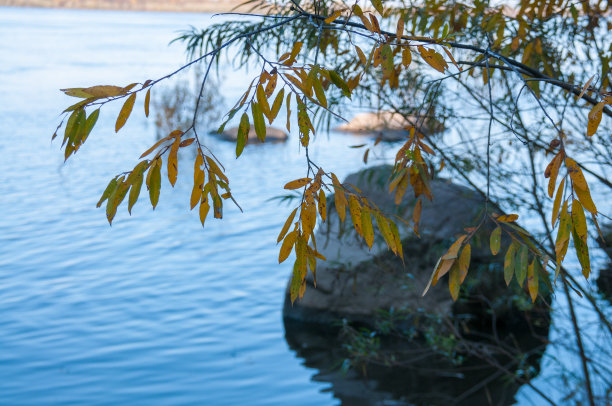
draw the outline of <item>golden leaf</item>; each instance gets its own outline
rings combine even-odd
[[[587,136],[593,136],[596,132],[602,118],[602,114],[605,103],[606,102],[602,101],[593,106],[591,110],[588,115]]]
[[[160,146],[165,142],[173,138],[172,136],[166,136],[158,141],[151,147],[143,153],[140,157],[141,158],[142,158],[146,156],[152,152]]]
[[[115,131],[118,132],[125,124],[131,113],[136,97],[136,93],[132,93],[128,98],[124,104],[118,116],[115,126]]]
[[[326,197],[324,192],[321,188],[319,191],[318,199],[319,205],[318,204],[319,214],[323,222],[327,221],[326,220],[327,213],[326,204]]]
[[[460,248],[461,248],[461,245],[467,236],[467,235],[464,234],[459,237],[451,246],[448,250],[441,258],[444,260],[456,259]]]
[[[535,268],[540,265],[538,260],[536,257],[529,266],[527,272],[527,285],[529,293],[533,303],[536,300],[538,292],[538,276],[535,271]]]
[[[177,178],[178,170],[178,153],[180,142],[180,138],[176,137],[173,143],[168,156],[167,164],[167,168],[168,178],[171,185],[174,186],[176,182]]]
[[[496,218],[497,221],[504,222],[514,222],[520,217],[516,214],[509,214],[505,215],[502,215]]]
[[[285,184],[284,189],[293,190],[298,189],[305,186],[306,185],[313,179],[309,178],[301,178],[289,182]]]
[[[297,238],[297,231],[295,230],[288,233],[283,242],[279,254],[279,263],[284,262],[288,257],[292,250]]]
[[[147,117],[149,116],[149,112],[150,96],[151,89],[149,88],[147,91],[145,98],[144,105],[145,116]]]
[[[290,227],[297,212],[297,206],[291,213],[289,217],[286,220],[277,239],[277,243],[279,243],[285,236]]]
[[[358,200],[354,195],[349,195],[349,209],[354,227],[357,233],[361,236],[363,236],[362,230],[361,219],[361,207]]]
[[[201,202],[200,204],[199,211],[199,217],[202,225],[204,228],[205,221],[207,216],[210,209],[210,204],[208,203],[208,199],[204,198]]]
[[[327,17],[324,21],[326,24],[330,24],[338,18],[341,14],[343,10],[336,10],[331,16]]]
[[[565,185],[565,178],[563,178],[560,184],[556,194],[553,206],[552,213],[552,218],[551,223],[553,228],[555,227],[556,221],[557,220],[562,198]]]
[[[504,261],[504,278],[507,285],[509,285],[511,281],[514,274],[515,268],[515,258],[516,252],[519,246],[519,244],[514,240],[509,247],[506,253]]]
[[[471,246],[468,242],[463,249],[461,253],[457,262],[457,266],[459,270],[459,277],[460,275],[459,281],[460,285],[464,281],[467,275],[471,258]]]
[[[372,221],[370,212],[366,205],[361,208],[361,223],[363,231],[363,235],[366,243],[371,251],[374,240],[374,235]]]

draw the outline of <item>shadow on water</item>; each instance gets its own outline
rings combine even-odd
[[[345,328],[330,329],[316,325],[309,325],[289,319],[284,319],[285,337],[291,349],[304,361],[304,366],[318,370],[313,377],[314,381],[330,383],[334,396],[345,406],[402,405],[509,405],[514,403],[514,397],[521,385],[517,380],[509,378],[507,372],[517,373],[517,363],[509,362],[508,357],[496,356],[497,365],[493,366],[479,358],[467,356],[460,365],[456,365],[446,356],[432,350],[428,344],[419,338],[411,340],[399,337],[385,336],[380,338],[378,351],[385,351],[389,359],[397,358],[397,365],[385,365],[374,362],[364,363],[361,368],[345,368],[350,353],[346,350],[350,340],[346,334]],[[515,337],[520,343],[521,348],[536,348],[543,344],[527,332],[523,337]],[[529,359],[529,367],[533,376],[539,372],[540,355]],[[500,367],[516,365],[503,371]]]

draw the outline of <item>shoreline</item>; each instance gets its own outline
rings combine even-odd
[[[245,0],[129,0],[0,0],[0,7],[46,8],[65,9],[98,10],[133,11],[168,12],[205,13],[222,13],[247,9],[248,7],[239,7]]]

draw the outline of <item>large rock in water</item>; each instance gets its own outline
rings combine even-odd
[[[287,342],[307,366],[319,370],[313,379],[330,383],[334,395],[346,405],[378,406],[391,404],[398,405],[467,406],[484,404],[511,405],[520,384],[511,379],[513,374],[529,379],[538,374],[540,358],[546,347],[551,309],[539,299],[533,307],[526,293],[514,282],[507,288],[503,278],[503,248],[497,256],[491,256],[488,242],[492,225],[484,223],[471,241],[472,257],[469,273],[457,302],[452,302],[446,276],[423,297],[422,293],[438,259],[448,248],[456,236],[480,220],[485,199],[476,192],[444,180],[435,180],[431,182],[434,201],[424,200],[418,238],[398,220],[405,259],[404,263],[390,252],[378,236],[371,253],[353,230],[350,219],[341,225],[334,208],[328,209],[328,223],[319,228],[316,235],[317,248],[328,260],[317,264],[317,287],[310,274],[304,298],[291,304],[288,288],[283,313]],[[397,208],[387,186],[391,166],[380,166],[351,175],[344,182],[345,186],[354,185],[385,213],[411,218],[415,200],[410,189]],[[351,365],[348,371],[340,371],[338,365]],[[495,365],[503,365],[508,375],[503,374]],[[541,291],[548,302],[549,297],[541,283]],[[502,239],[502,247],[507,247],[509,241]],[[330,197],[328,207],[334,204]]]
[[[310,272],[307,278],[307,288],[303,298],[291,304],[287,287],[283,318],[295,321],[322,324],[330,324],[344,319],[353,322],[362,322],[370,325],[380,310],[391,310],[413,311],[450,317],[457,308],[450,295],[446,276],[424,296],[422,294],[438,259],[450,245],[455,237],[465,233],[465,228],[474,226],[484,207],[484,198],[479,194],[465,187],[441,179],[431,181],[433,203],[424,198],[419,229],[420,238],[416,237],[411,228],[404,226],[397,220],[404,251],[404,263],[389,250],[381,238],[377,238],[371,252],[352,229],[348,215],[345,223],[341,225],[335,210],[329,209],[328,222],[319,228],[316,235],[318,249],[328,260],[318,262],[316,286]],[[512,290],[506,287],[500,272],[504,250],[494,258],[489,251],[488,236],[491,230],[491,225],[484,225],[472,240],[472,258],[468,280],[474,292],[485,296],[496,303],[496,312],[502,314],[512,308]],[[391,166],[379,166],[350,175],[343,185],[354,185],[386,214],[393,213],[409,219],[416,201],[410,188],[399,206],[394,205],[393,195],[388,193],[388,182]],[[495,261],[499,272],[492,272],[491,266]],[[483,313],[487,312],[485,304],[479,304]],[[485,240],[485,244],[479,246],[477,242]]]

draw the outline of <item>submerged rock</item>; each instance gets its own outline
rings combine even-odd
[[[287,140],[288,136],[286,132],[280,129],[273,127],[266,127],[266,135],[265,142],[283,142]],[[220,135],[222,139],[235,142],[237,139],[238,127],[235,127],[224,130]],[[252,126],[248,134],[248,139],[247,143],[261,143],[257,137],[254,127]]]
[[[442,131],[444,127],[441,123],[429,117],[407,116],[395,112],[387,111],[382,111],[375,113],[362,113],[358,114],[348,122],[337,127],[333,130],[365,135],[376,136],[380,136],[383,141],[396,141],[404,139],[409,135],[409,129],[414,126],[421,127],[429,132],[434,133]]]

